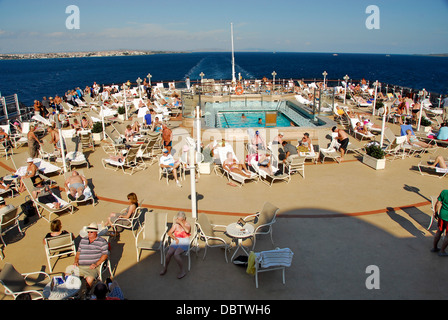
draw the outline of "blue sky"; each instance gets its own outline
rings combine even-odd
[[[122,49],[149,50],[212,50],[230,51],[230,23],[234,22],[235,50],[242,51],[333,52],[411,54],[418,53],[448,53],[448,0],[367,0],[318,0],[314,1],[290,0],[231,0],[221,1],[211,0],[169,1],[137,0],[133,1],[99,0],[82,1],[50,0],[29,1],[21,0],[0,0],[0,53],[85,51]],[[70,16],[65,12],[68,5],[77,5],[80,11],[80,30],[70,30],[66,28],[66,19]],[[364,23],[370,14],[365,13],[368,5],[376,5],[379,9],[380,29],[370,31]]]

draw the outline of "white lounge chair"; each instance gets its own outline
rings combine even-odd
[[[164,247],[166,239],[167,227],[167,213],[151,212],[145,212],[145,219],[142,227],[135,238],[135,242],[137,257],[137,263],[140,259],[141,250],[159,251],[161,256],[161,264],[164,264]],[[142,240],[139,240],[140,234],[142,235]]]
[[[122,169],[123,173],[132,175],[133,173],[137,171],[146,169],[146,164],[142,160],[137,157],[137,155],[142,145],[132,145],[127,151],[126,155],[124,157],[123,161],[119,161],[108,158],[103,158],[102,161],[103,167],[106,169],[110,169],[108,165],[116,168],[115,171],[116,171],[120,168]],[[126,172],[126,168],[130,169],[130,173]]]
[[[51,277],[46,273],[41,271],[37,272],[27,273],[20,273],[16,270],[12,264],[6,263],[2,269],[0,273],[0,282],[5,288],[5,295],[12,295],[15,300],[20,294],[30,294],[33,300],[43,299],[43,291],[45,286],[51,281]],[[34,275],[44,275],[44,280],[39,277],[34,280]],[[33,277],[27,278],[32,275]],[[33,283],[29,283],[31,280]]]
[[[15,207],[10,209],[1,215],[0,216],[0,238],[4,246],[6,247],[6,244],[2,236],[3,234],[16,227],[17,227],[21,235],[23,233],[20,227],[19,220],[21,213],[18,213],[18,209],[19,208]]]
[[[51,274],[53,271],[53,266],[51,263],[51,259],[57,258],[58,261],[61,256],[68,256],[71,254],[76,254],[76,249],[72,233],[63,234],[55,237],[46,238],[44,239],[45,243],[45,251],[48,264],[50,272]]]
[[[33,197],[32,192],[34,188],[33,187],[31,179],[27,178],[22,180],[29,194],[30,199],[31,199],[38,210],[37,210],[40,217],[45,219],[47,222],[51,222],[51,215],[60,213],[69,210],[72,215],[74,209],[73,205],[72,205],[58,197],[57,195],[53,194],[56,199],[59,204],[60,202],[60,208],[55,208],[54,205],[49,203],[47,204],[42,203]],[[45,218],[43,215],[44,210],[49,213],[49,218]]]
[[[256,158],[252,156],[249,162],[250,165],[260,177],[261,181],[271,187],[273,183],[277,180],[285,181],[285,182],[289,183],[290,179],[290,175],[289,173],[285,173],[277,174],[277,173],[279,169],[275,166],[271,164],[271,166],[270,167],[273,173],[272,175],[267,172],[263,169],[261,169]]]
[[[293,256],[293,252],[288,248],[281,249],[277,248],[278,249],[267,251],[263,251],[259,253],[255,253],[255,280],[256,288],[258,288],[258,274],[262,272],[272,271],[277,270],[282,270],[282,280],[285,285],[285,269],[291,266]]]
[[[225,234],[226,226],[220,225],[212,225],[209,220],[206,214],[200,213],[196,222],[197,226],[198,237],[205,242],[205,248],[204,252],[203,261],[205,259],[208,247],[213,248],[224,248],[225,259],[228,264],[227,252],[230,248],[231,243],[231,239]]]
[[[64,185],[66,193],[67,193],[67,198],[68,203],[73,203],[77,204],[92,201],[92,206],[95,206],[96,204],[92,191],[89,185],[87,184],[84,189],[83,191],[84,199],[80,200],[78,200],[79,194],[76,194],[76,200],[71,200],[68,197],[69,193],[70,195],[70,185],[68,185],[68,187]],[[85,176],[83,171],[82,169],[80,170],[76,170],[80,176],[86,177]],[[66,181],[72,173],[64,173],[64,177]]]
[[[227,153],[230,152],[232,153],[232,157],[238,162],[238,160],[231,145],[228,144],[224,147],[219,147],[214,150],[218,153],[221,164],[219,167],[222,171],[223,173],[223,177],[225,174],[230,182],[230,178],[231,179],[237,182],[238,182],[240,187],[243,186],[246,181],[254,180],[258,183],[259,177],[258,173],[250,172],[250,177],[245,176],[238,173],[226,170],[227,169],[223,166],[224,162],[227,158]],[[216,165],[215,168],[217,168]],[[216,170],[215,173],[217,173]]]

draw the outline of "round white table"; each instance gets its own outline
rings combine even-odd
[[[232,256],[231,261],[233,260],[236,254],[240,248],[241,248],[246,255],[249,256],[249,253],[242,244],[243,240],[254,236],[254,226],[250,224],[247,223],[242,227],[236,223],[231,223],[233,224],[229,224],[226,228],[226,231],[227,235],[235,240],[237,244],[237,248]]]

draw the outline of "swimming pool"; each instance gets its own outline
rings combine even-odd
[[[324,125],[325,123],[318,119],[308,112],[296,105],[288,101],[271,101],[249,100],[241,100],[238,101],[209,102],[205,104],[205,123],[207,127],[224,129],[229,128],[270,127],[315,127]],[[277,113],[276,125],[266,125],[266,114],[274,112]],[[241,117],[243,113],[247,118],[246,120]],[[261,124],[257,122],[261,118]]]
[[[265,112],[246,112],[218,112],[218,126],[221,128],[247,128],[254,127],[252,128],[261,127],[265,127],[266,121]],[[291,127],[291,120],[286,116],[279,111],[277,114],[277,127]],[[243,119],[242,114],[245,114],[246,119]],[[261,119],[261,124],[259,123],[259,119]]]

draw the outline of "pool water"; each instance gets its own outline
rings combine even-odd
[[[265,112],[248,112],[246,111],[242,112],[222,112],[218,113],[219,118],[219,122],[222,128],[246,128],[265,127]],[[277,112],[277,127],[291,127],[291,120],[281,112]],[[242,119],[243,112],[247,119]],[[260,117],[262,119],[261,124],[258,123]]]

